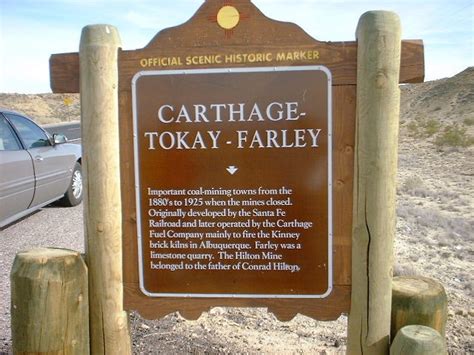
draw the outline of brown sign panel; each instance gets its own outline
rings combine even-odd
[[[132,98],[134,133],[134,152],[140,289],[146,296],[157,297],[326,298],[333,288],[332,247],[332,169],[331,74],[327,68],[320,66],[233,68],[138,72],[132,80]]]

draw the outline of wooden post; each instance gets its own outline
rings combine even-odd
[[[390,349],[390,355],[440,355],[447,354],[446,342],[439,332],[429,327],[421,325],[409,325],[400,329],[397,334]]]
[[[357,29],[358,48],[357,69],[357,108],[354,188],[353,232],[351,312],[349,317],[348,338],[348,354],[387,354],[389,350],[392,269],[393,263],[393,240],[395,232],[395,209],[398,131],[399,117],[399,90],[398,86],[400,65],[400,25],[398,16],[394,13],[383,11],[373,11],[362,14]]]
[[[414,324],[427,326],[437,330],[444,338],[447,318],[447,296],[443,286],[439,282],[425,277],[417,276],[401,276],[394,278],[392,289],[391,332],[392,340],[402,327]]]
[[[13,350],[15,354],[89,354],[89,321],[87,268],[83,260],[78,252],[68,250],[39,248],[17,254],[13,264],[11,275],[11,323]]]
[[[122,225],[119,156],[118,101],[118,49],[121,44],[117,29],[108,25],[93,25],[84,27],[81,37],[79,57],[80,61],[80,88],[83,158],[85,195],[84,202],[84,217],[86,240],[86,251],[89,273],[90,316],[91,332],[91,353],[96,354],[131,354],[131,347],[127,314],[123,309],[122,266]]]

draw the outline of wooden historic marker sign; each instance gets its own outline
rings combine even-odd
[[[332,263],[331,134],[331,78],[328,68],[318,66],[300,67],[274,67],[227,69],[203,69],[183,71],[146,71],[137,73],[132,82],[137,212],[137,227],[140,273],[140,288],[146,295],[154,297],[222,297],[325,298],[332,290]]]
[[[124,304],[126,309],[137,310],[145,317],[156,318],[178,310],[186,318],[196,318],[211,306],[241,306],[266,307],[284,321],[299,313],[319,319],[334,319],[350,308],[351,276],[351,250],[353,191],[357,52],[357,42],[321,42],[312,38],[296,25],[267,19],[249,0],[206,0],[189,22],[159,32],[144,49],[118,51],[121,178],[122,187]],[[77,53],[53,55],[50,60],[52,92],[79,92],[79,61]],[[417,40],[402,41],[400,83],[422,82],[424,69],[422,42]]]

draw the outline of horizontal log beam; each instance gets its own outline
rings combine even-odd
[[[322,58],[321,60],[309,61],[294,61],[278,62],[279,65],[324,65],[329,67],[333,72],[333,81],[334,85],[356,85],[357,77],[356,71],[357,63],[357,42],[315,42],[316,49],[319,44],[327,51],[333,49],[335,51],[344,53],[345,57],[342,62],[337,58]],[[50,55],[50,85],[53,93],[79,93],[79,58],[78,53],[63,53]],[[424,78],[424,49],[422,40],[403,40],[401,51],[400,83],[412,83],[423,82]],[[168,56],[173,56],[183,51],[177,48],[167,48]],[[189,66],[174,66],[167,69],[193,69]],[[147,49],[142,50],[132,51],[123,51],[125,55],[134,52],[142,51],[145,58]],[[210,53],[216,53],[216,48],[212,47],[208,47]],[[265,66],[271,66],[273,63],[264,63]],[[247,66],[249,64],[237,65],[232,66]]]
[[[50,86],[53,93],[79,93],[79,53],[63,53],[51,55],[49,62],[50,70]]]

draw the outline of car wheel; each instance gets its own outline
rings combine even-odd
[[[83,188],[82,169],[80,163],[76,162],[73,172],[70,185],[63,198],[59,202],[63,205],[69,207],[75,206],[81,203],[83,196]]]

